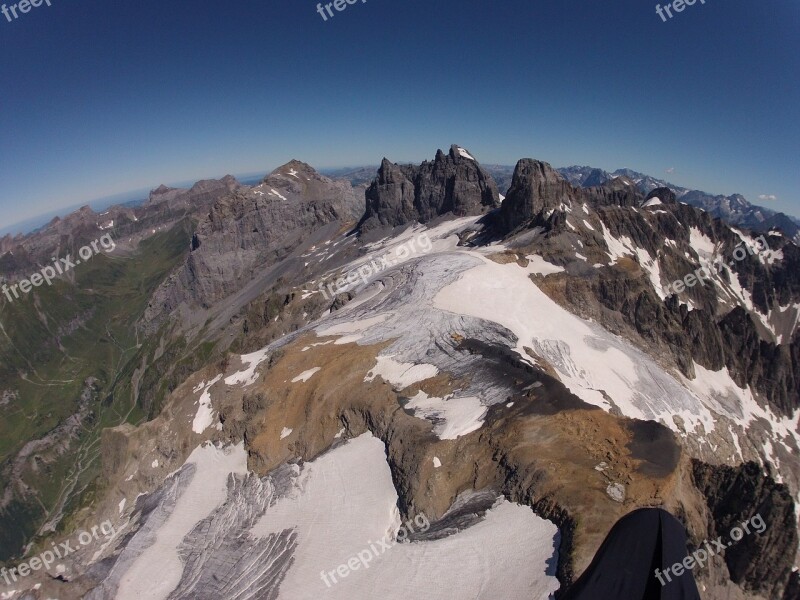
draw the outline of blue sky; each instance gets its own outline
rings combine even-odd
[[[168,0],[52,0],[10,22],[0,14],[0,230],[27,218],[108,195],[189,179],[269,170],[295,157],[320,168],[378,163],[384,155],[395,161],[420,161],[455,142],[468,147],[481,162],[511,164],[521,157],[535,157],[559,166],[586,164],[608,169],[629,167],[714,193],[777,196],[766,206],[799,215],[800,5],[794,0],[700,0],[665,23],[655,13],[655,3],[638,0],[503,0],[369,0],[352,5],[325,22],[311,0],[172,1]]]

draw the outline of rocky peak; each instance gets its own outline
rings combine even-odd
[[[600,169],[593,169],[591,172],[582,183],[583,187],[591,187],[600,186],[608,182],[610,177],[608,173]]]
[[[664,187],[659,187],[650,192],[645,199],[645,203],[649,202],[656,199],[663,204],[677,204],[676,194],[671,189]]]
[[[323,205],[333,209],[335,214],[344,221],[354,222],[362,216],[364,204],[363,197],[359,197],[349,182],[339,180],[335,181],[319,173],[308,164],[297,160],[292,160],[269,173],[260,184],[248,192],[260,200],[305,205],[314,204],[314,210]]]
[[[298,181],[314,179],[319,179],[323,177],[312,167],[306,163],[295,159],[290,160],[290,161],[274,170],[264,178],[263,182],[267,182],[273,178],[293,178]]]
[[[426,161],[418,166],[409,165],[401,166],[383,159],[376,178],[366,193],[366,211],[359,226],[361,232],[382,227],[394,227],[416,221],[425,223],[439,216],[450,213],[456,216],[479,215],[499,206],[499,195],[495,181],[468,151],[454,144],[447,155],[438,150],[433,161]]]
[[[547,163],[532,159],[522,159],[516,165],[511,186],[498,214],[498,223],[502,231],[507,233],[532,220],[544,212],[558,208],[562,203],[569,205],[578,197],[578,191]]]
[[[159,187],[151,191],[145,206],[151,206],[171,202],[178,196],[184,193],[186,190],[178,188],[174,188],[161,184]]]
[[[151,198],[155,195],[160,195],[168,192],[174,188],[167,187],[166,185],[162,184],[157,188],[155,189],[150,192],[150,196]]]
[[[363,212],[363,199],[358,198],[349,182],[332,180],[319,174],[307,164],[292,160],[270,173],[260,184],[253,187],[241,186],[232,191],[219,194],[204,217],[199,222],[190,244],[191,251],[184,263],[156,291],[142,321],[143,330],[154,331],[171,315],[180,315],[189,323],[197,314],[238,293],[267,267],[290,254],[302,244],[323,230],[329,233],[350,227]],[[244,302],[238,296],[233,302]]]
[[[228,189],[230,192],[240,186],[239,182],[231,175],[227,175],[220,180],[210,179],[197,181],[190,190],[191,194],[205,193],[224,188]]]
[[[465,149],[457,145],[453,144],[450,148],[448,156],[451,160],[455,161],[466,160],[475,160],[472,154]],[[437,160],[439,156],[445,157],[441,151],[437,151]]]

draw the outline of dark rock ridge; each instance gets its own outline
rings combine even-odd
[[[652,199],[656,198],[663,204],[676,204],[677,200],[675,192],[669,188],[665,187],[661,187],[653,190],[646,196],[645,201],[646,202]]]
[[[496,216],[495,222],[503,232],[508,233],[531,223],[535,218],[539,217],[563,204],[570,204],[579,197],[578,190],[571,185],[547,163],[532,159],[522,159],[517,164],[508,194]]]
[[[587,203],[592,206],[616,206],[631,207],[638,206],[643,202],[642,194],[631,180],[624,176],[611,179],[600,185],[586,188],[582,191]]]
[[[688,291],[697,310],[688,311],[674,295],[662,301],[642,274],[617,267],[593,271],[588,278],[569,279],[566,284],[566,300],[577,314],[597,320],[613,331],[618,329],[618,318],[633,328],[642,338],[668,352],[687,377],[694,377],[693,360],[714,372],[726,366],[740,387],[751,385],[782,415],[791,415],[800,405],[800,370],[798,366],[800,336],[785,336],[781,345],[767,341],[763,327],[744,308],[722,304],[714,285],[697,286]],[[509,194],[499,211],[490,217],[501,236],[514,235],[529,227],[541,226],[545,235],[536,244],[536,252],[559,264],[575,262],[575,248],[569,241],[579,234],[564,227],[569,212],[581,212],[583,203],[595,209],[600,222],[615,239],[626,239],[659,260],[661,277],[666,281],[681,279],[698,267],[686,257],[694,254],[689,231],[695,229],[719,245],[721,256],[732,256],[742,239],[725,224],[703,211],[679,202],[670,188],[655,188],[644,198],[630,179],[623,176],[611,180],[599,187],[575,188],[546,163],[525,158],[518,163]],[[800,249],[784,238],[769,237],[770,249],[781,252],[784,258],[768,266],[753,255],[731,264],[744,289],[751,294],[754,308],[763,314],[800,301]],[[597,228],[584,231],[581,241],[586,249],[600,249],[589,263],[607,260],[605,238]],[[587,310],[587,294],[595,298],[600,305],[613,311],[615,316]],[[661,203],[653,212],[636,208],[657,196]]]
[[[499,193],[492,177],[476,160],[463,155],[468,153],[454,144],[446,156],[440,149],[432,162],[426,161],[419,166],[395,164],[384,158],[378,171],[377,177],[366,192],[366,210],[358,227],[361,233],[384,227],[394,227],[414,222],[426,223],[439,216],[450,213],[457,216],[479,215],[499,206]]]
[[[717,467],[693,460],[693,480],[705,498],[709,509],[709,540],[721,535],[725,541],[731,541],[730,532],[735,527],[757,515],[761,516],[766,527],[762,533],[754,532],[751,524],[751,534],[745,533],[740,542],[733,541],[724,552],[724,558],[730,573],[731,580],[748,590],[759,592],[770,598],[781,598],[789,583],[798,543],[797,524],[793,500],[785,485],[775,482],[771,477],[763,475],[760,466],[752,462],[736,467]]]
[[[525,227],[545,224],[554,211],[563,211],[584,203],[594,207],[613,206],[633,207],[641,204],[644,198],[632,181],[625,177],[610,179],[595,187],[581,188],[575,187],[547,163],[532,159],[522,159],[517,164],[511,186],[500,210],[493,220],[495,227],[504,235]],[[599,175],[593,178],[599,180]]]
[[[586,166],[572,166],[558,169],[559,173],[573,185],[581,187],[596,187],[616,177],[624,176],[633,181],[641,193],[649,194],[658,188],[669,188],[680,201],[706,211],[713,216],[738,227],[745,227],[754,231],[765,232],[776,229],[800,244],[800,229],[798,220],[787,215],[768,208],[752,204],[743,195],[735,194],[729,196],[709,194],[703,191],[687,189],[630,169],[618,169],[612,173]]]
[[[611,174],[597,170],[599,174],[595,177],[602,181],[602,173],[609,179],[616,176],[624,175],[633,180],[642,193],[648,194],[657,188],[669,188],[682,202],[703,210],[727,223],[760,232],[766,232],[776,228],[790,238],[800,242],[800,229],[797,224],[791,217],[768,208],[752,204],[742,194],[733,194],[729,196],[708,194],[702,191],[683,188],[629,169],[620,169]],[[588,177],[580,178],[580,168],[571,168],[561,170],[576,176],[581,186],[595,185],[587,183]]]
[[[598,274],[593,293],[600,303],[613,310],[637,330],[641,336],[655,343],[664,343],[686,376],[694,376],[691,359],[713,371],[727,367],[736,383],[742,387],[751,385],[764,396],[779,413],[790,416],[800,405],[800,336],[795,335],[780,345],[764,340],[750,314],[741,305],[726,310],[720,303],[714,286],[696,286],[691,291],[697,310],[688,311],[674,295],[663,301],[642,282],[616,271]],[[694,227],[723,246],[722,255],[731,256],[740,239],[729,228],[706,213],[682,204],[666,204],[675,218],[645,219],[640,213],[608,209],[600,212],[601,218],[615,238],[628,237],[652,256],[662,255],[663,275],[670,281],[681,278],[697,268],[685,259],[684,253],[691,252],[688,229]],[[770,310],[800,300],[800,249],[782,239],[780,245],[785,259],[771,266],[764,265],[755,256],[736,262],[733,267],[745,289],[751,290],[755,307],[765,314]],[[675,240],[676,249],[665,246],[665,239]]]

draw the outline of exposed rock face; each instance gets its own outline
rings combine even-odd
[[[209,204],[226,194],[232,192],[241,186],[235,178],[231,175],[227,175],[219,180],[202,180],[195,183],[190,189],[188,193],[194,203],[198,204]]]
[[[677,202],[675,192],[668,188],[664,187],[660,187],[653,190],[648,194],[645,200],[646,202],[656,197],[663,204],[676,204]]]
[[[619,177],[610,180],[596,187],[589,187],[583,190],[584,195],[588,197],[588,203],[593,206],[617,206],[630,207],[637,206],[642,203],[642,198],[641,194],[632,181],[625,177]]]
[[[593,169],[585,180],[584,180],[578,184],[584,187],[598,187],[603,185],[611,179],[608,173],[600,169]]]
[[[184,265],[157,290],[145,314],[145,329],[153,330],[174,311],[180,308],[185,316],[197,309],[207,309],[222,299],[239,292],[252,281],[254,274],[288,256],[300,244],[326,225],[332,225],[337,229],[353,222],[360,203],[349,183],[330,179],[319,174],[306,163],[291,161],[268,175],[259,186],[229,194],[216,202],[204,220],[200,222],[191,242],[191,252]]]
[[[438,216],[450,213],[456,216],[478,215],[499,206],[499,197],[497,187],[491,175],[478,164],[468,153],[457,146],[452,146],[447,156],[439,149],[433,162],[425,161],[419,166],[397,165],[384,158],[378,171],[378,176],[366,192],[366,211],[359,226],[361,233],[382,227],[393,227],[416,221],[425,223]]]
[[[497,222],[502,231],[510,232],[530,222],[535,218],[545,212],[559,207],[562,203],[569,204],[577,197],[577,190],[566,181],[547,163],[531,159],[523,159],[517,162],[511,186],[498,214]]]
[[[795,600],[800,597],[800,572],[797,571],[793,571],[790,576],[789,581],[785,589],[782,600]]]
[[[519,169],[517,181],[500,212],[506,226],[542,226],[543,232],[532,251],[557,264],[576,264],[575,251],[587,256],[589,264],[602,265],[608,261],[608,240],[624,240],[642,253],[634,262],[612,261],[608,268],[587,270],[576,268],[566,276],[564,300],[577,312],[619,332],[622,321],[634,329],[637,335],[669,354],[687,377],[694,377],[693,361],[715,372],[726,367],[740,387],[752,386],[781,414],[789,416],[800,404],[800,372],[797,361],[799,353],[794,306],[800,302],[800,249],[784,238],[769,236],[769,248],[761,255],[748,255],[740,260],[731,260],[742,241],[740,235],[709,214],[676,201],[674,193],[665,187],[652,190],[647,199],[658,197],[662,204],[640,209],[643,200],[640,193],[623,178],[617,178],[600,187],[565,190],[566,183],[549,187],[541,183],[543,169]],[[658,263],[657,275],[663,284],[680,280],[697,269],[697,253],[692,239],[706,238],[730,268],[718,280],[686,288],[692,308],[670,291],[662,300],[637,262],[648,255]],[[569,213],[583,212],[578,203],[560,205],[563,198],[571,198],[596,209],[597,223],[582,230],[588,211],[576,218]],[[519,189],[536,189],[527,205],[519,200]],[[745,291],[741,297],[726,295],[721,288],[736,289],[739,284]],[[590,308],[590,296],[614,314]],[[556,225],[569,220],[569,227]],[[752,301],[752,311],[745,306]]]
[[[710,540],[722,535],[724,540],[731,541],[730,530],[759,514],[766,526],[762,533],[754,531],[749,534],[745,533],[740,541],[733,541],[723,554],[732,580],[747,589],[762,593],[771,598],[780,598],[789,581],[798,544],[797,523],[792,497],[785,486],[762,474],[760,466],[754,463],[747,463],[736,468],[712,466],[693,460],[693,476],[695,483],[706,499],[710,513],[709,530]]]
[[[0,267],[3,277],[10,279],[26,277],[33,271],[51,262],[51,257],[77,253],[79,248],[104,235],[110,235],[118,245],[131,249],[140,241],[158,232],[166,231],[185,217],[202,218],[216,200],[243,187],[234,177],[228,175],[219,180],[205,180],[197,182],[191,189],[169,188],[163,185],[151,191],[148,200],[139,206],[116,205],[99,214],[86,206],[63,218],[55,218],[43,228],[25,236],[7,237],[0,241]]]
[[[119,502],[156,489],[198,443],[244,441],[254,475],[231,480],[227,501],[178,547],[186,569],[174,597],[241,597],[239,561],[268,550],[245,540],[245,520],[263,512],[274,470],[294,461],[313,459],[347,438],[368,431],[383,440],[403,515],[426,513],[433,519],[432,538],[475,523],[497,493],[529,506],[560,526],[558,578],[566,584],[585,567],[612,523],[637,506],[664,505],[684,521],[696,541],[715,538],[760,510],[769,528],[755,546],[733,546],[718,566],[724,576],[776,598],[797,544],[790,495],[753,465],[727,470],[688,460],[701,447],[715,461],[741,461],[732,442],[715,430],[684,436],[661,423],[625,418],[619,404],[606,411],[586,403],[558,377],[591,366],[577,348],[561,341],[561,331],[519,335],[488,319],[435,309],[430,301],[486,257],[458,255],[468,243],[384,270],[369,288],[323,298],[315,287],[322,276],[349,267],[371,250],[358,237],[343,235],[362,213],[363,201],[347,182],[333,182],[294,160],[249,189],[231,180],[198,183],[191,191],[157,188],[149,215],[197,215],[198,206],[206,206],[196,232],[178,243],[190,256],[153,298],[146,324],[154,328],[182,309],[207,333],[217,326],[216,310],[224,311],[226,334],[241,326],[243,355],[270,344],[261,366],[250,365],[252,380],[243,381],[247,361],[232,357],[215,366],[198,351],[198,363],[177,364],[179,386],[156,421],[104,431],[101,452],[106,482],[97,489],[106,516],[123,516]],[[518,163],[507,208],[491,215],[510,229],[508,251],[490,257],[497,264],[527,268],[520,277],[567,308],[645,350],[649,371],[661,366],[674,378],[694,375],[695,363],[715,372],[726,367],[737,384],[751,384],[759,399],[787,416],[799,405],[800,334],[772,343],[751,310],[724,300],[715,285],[693,287],[688,295],[661,297],[652,281],[670,282],[696,269],[697,246],[716,246],[728,257],[742,238],[711,216],[679,203],[668,188],[653,189],[663,205],[643,207],[644,197],[624,176],[608,180],[596,173],[597,187],[576,188],[538,160]],[[416,168],[383,162],[364,230],[469,211],[478,216],[491,207],[483,203],[482,168],[457,147]],[[783,257],[773,265],[751,255],[733,266],[726,283],[738,278],[757,308],[773,311],[800,301],[799,251],[784,239],[770,238],[770,246]],[[421,394],[451,402],[480,398],[487,407],[479,428],[453,438],[438,437],[439,416],[414,416],[407,403]],[[742,436],[743,460],[763,460],[767,439],[774,447],[763,468],[777,467],[796,492],[800,460],[792,436],[781,439],[756,418],[750,425],[762,438]],[[192,421],[203,386],[219,374],[211,397],[221,428],[195,433]],[[374,375],[380,356],[402,365],[435,367],[437,375],[409,383],[393,383],[391,373]],[[168,488],[141,502],[143,530],[171,505]],[[442,239],[480,240],[480,223],[442,223]],[[65,600],[103,579],[109,563],[94,565],[83,583],[45,582],[66,588]],[[275,589],[285,563],[259,562],[258,587]],[[153,362],[142,361],[141,400],[155,387]],[[143,534],[121,554],[109,549],[122,565],[148,538]],[[272,538],[276,553],[294,551],[287,532]],[[596,373],[591,386],[613,400],[617,393]],[[154,360],[178,363],[179,350],[160,347]],[[665,379],[639,379],[642,395],[659,389]],[[611,353],[620,350],[608,337],[584,338]],[[665,393],[670,418],[681,419],[676,394]],[[787,309],[778,331],[796,330],[795,313]],[[341,343],[329,325],[359,333]],[[540,256],[557,268],[544,275],[535,267]],[[796,598],[797,576],[783,591],[785,599]],[[536,314],[534,301],[518,303],[520,313]],[[738,427],[737,420],[712,422],[723,429]],[[167,485],[192,474],[184,468]],[[478,492],[469,503],[464,490]]]

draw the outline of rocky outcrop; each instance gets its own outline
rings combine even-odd
[[[345,181],[334,181],[319,174],[306,163],[292,161],[270,173],[257,187],[235,191],[218,200],[199,224],[191,240],[191,251],[185,262],[154,294],[143,319],[144,330],[152,331],[178,309],[184,318],[180,321],[191,321],[196,310],[210,309],[221,300],[239,292],[252,283],[257,272],[270,278],[268,267],[287,257],[303,242],[322,232],[322,228],[330,225],[334,232],[355,220],[354,216],[360,203],[349,183]]]
[[[736,468],[712,466],[693,460],[693,477],[695,484],[706,499],[709,510],[709,540],[721,536],[730,544],[724,551],[724,556],[732,581],[749,590],[759,592],[770,598],[780,598],[789,581],[798,545],[797,523],[793,500],[787,488],[762,473],[760,465],[748,463]],[[763,528],[757,520],[738,542],[735,534],[731,534],[732,529],[758,516],[763,520]]]
[[[593,169],[585,179],[578,184],[584,187],[597,187],[602,186],[611,179],[608,173],[600,169]]]
[[[629,207],[638,206],[642,201],[642,195],[631,180],[625,177],[618,177],[608,181],[597,187],[588,187],[582,191],[588,199],[589,204],[596,207],[603,206],[618,206]]]
[[[51,263],[54,256],[76,255],[79,249],[104,235],[109,235],[123,251],[133,251],[139,242],[155,234],[167,231],[184,218],[201,219],[215,201],[243,187],[234,177],[228,175],[219,180],[205,180],[197,182],[191,189],[169,188],[163,185],[151,191],[148,199],[138,206],[124,205],[115,205],[98,214],[87,205],[63,218],[56,217],[46,226],[25,236],[4,239],[4,244],[0,246],[0,267],[3,277],[13,280],[28,276],[31,272]],[[2,248],[7,248],[5,255]]]
[[[538,217],[549,216],[544,213],[554,210],[563,204],[570,204],[579,196],[578,191],[547,163],[531,159],[522,159],[517,163],[510,188],[495,221],[501,232],[509,233],[530,223]]]
[[[383,227],[394,227],[414,222],[426,223],[436,217],[450,213],[456,216],[479,215],[499,206],[499,197],[497,187],[491,175],[466,151],[454,144],[446,156],[440,149],[432,162],[426,161],[418,166],[395,164],[384,158],[378,171],[377,177],[366,193],[366,210],[358,228],[361,233]]]
[[[645,197],[645,202],[656,199],[663,204],[677,204],[676,193],[669,188],[661,187],[653,190]]]
[[[694,377],[693,361],[714,372],[726,368],[740,387],[752,386],[779,414],[790,415],[800,406],[800,372],[797,360],[800,348],[792,327],[797,321],[792,307],[800,303],[800,249],[783,237],[769,236],[770,254],[746,256],[740,260],[731,260],[742,241],[739,233],[702,211],[676,201],[673,191],[656,187],[645,199],[620,177],[599,188],[573,189],[573,197],[584,201],[595,209],[597,221],[590,229],[578,229],[589,213],[555,205],[563,188],[535,195],[539,202],[523,205],[516,194],[508,196],[501,211],[513,216],[512,224],[543,226],[544,232],[530,250],[557,264],[576,264],[576,250],[592,265],[608,264],[608,268],[568,271],[563,299],[576,313],[599,322],[612,331],[622,331],[627,326],[659,352],[665,352],[689,379]],[[697,250],[692,241],[706,237],[719,256],[729,261],[730,272],[713,273],[718,280],[687,288],[682,301],[671,291],[662,299],[652,285],[653,278],[659,277],[662,285],[682,279],[698,268]],[[609,239],[625,240],[627,256],[609,261]],[[639,264],[639,260],[658,262],[658,271],[649,275]],[[569,227],[553,227],[559,215],[571,220]],[[746,290],[738,296],[726,294],[725,289],[739,289]],[[638,208],[657,196],[661,204]],[[589,297],[611,312],[592,308]],[[537,181],[534,175],[523,181],[529,187]],[[769,319],[775,335],[762,323]],[[580,234],[580,247],[573,240]],[[552,209],[550,220],[542,219]]]

